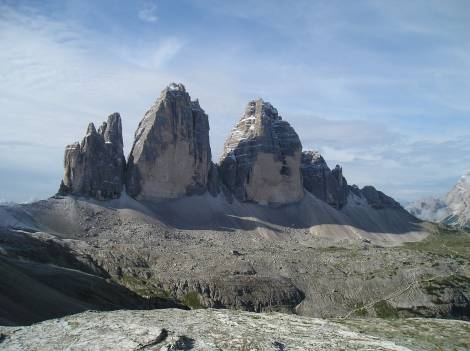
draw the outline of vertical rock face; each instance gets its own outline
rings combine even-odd
[[[470,171],[466,171],[455,185],[446,195],[444,201],[447,205],[448,209],[448,217],[443,220],[444,224],[454,225],[461,227],[470,227]]]
[[[270,104],[260,99],[248,103],[243,117],[232,131],[225,144],[219,167],[221,177],[223,182],[239,201],[253,201],[261,204],[278,205],[299,201],[303,196],[303,189],[300,172],[300,161],[302,146],[297,134],[291,126],[279,116],[277,110]]]
[[[347,202],[348,189],[347,180],[343,177],[341,168],[338,164],[332,171],[328,166],[324,158],[320,155],[318,151],[305,151],[302,153],[301,164],[301,169],[303,181],[303,187],[318,198],[334,207],[338,209],[342,208]]]
[[[334,169],[331,171],[331,175],[328,180],[329,180],[328,187],[329,191],[327,194],[327,202],[331,204],[334,207],[339,209],[343,207],[347,203],[348,189],[348,185],[346,180],[342,173],[342,168],[337,164]]]
[[[88,196],[94,197],[98,199],[109,199],[119,197],[123,188],[125,168],[125,159],[123,153],[123,144],[121,119],[119,113],[114,113],[108,117],[107,122],[104,122],[97,132],[93,123],[89,124],[85,138],[79,143],[77,142],[66,147],[64,159],[64,176],[59,191],[60,194],[70,194]]]
[[[181,196],[202,193],[207,190],[208,177],[211,166],[211,152],[209,140],[209,128],[208,117],[197,101],[192,102],[183,85],[173,83],[163,90],[158,100],[146,113],[135,134],[135,139],[128,162],[127,179],[127,190],[130,195],[138,199],[147,200],[155,200],[167,198],[176,198]]]
[[[303,187],[318,198],[326,202],[327,196],[327,189],[328,177],[331,173],[331,171],[323,157],[316,151],[303,151],[301,158],[301,169],[303,181]]]

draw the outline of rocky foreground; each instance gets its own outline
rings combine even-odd
[[[406,232],[393,209],[372,209],[367,206],[348,204],[340,211],[306,193],[301,203],[280,208],[265,207],[254,204],[228,203],[223,199],[210,196],[194,196],[148,207],[122,194],[121,199],[105,202],[65,197],[24,205],[0,208],[0,325],[23,325],[88,310],[135,309],[175,306],[241,309],[251,311],[274,311],[293,312],[304,316],[328,318],[345,316],[395,318],[402,317],[427,317],[469,319],[470,312],[470,233],[429,228],[431,234],[420,232]],[[395,229],[395,233],[380,232],[381,224]],[[391,222],[380,221],[387,216]]]
[[[409,319],[397,321],[371,320],[327,320],[275,313],[262,313],[258,314],[238,311],[212,309],[187,311],[172,309],[139,311],[87,312],[58,319],[50,320],[27,327],[0,327],[0,349],[5,350],[192,350],[332,350],[393,350],[397,351],[414,350],[467,350],[470,346],[470,323],[461,321],[430,319]]]

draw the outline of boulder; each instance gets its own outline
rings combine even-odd
[[[224,146],[224,151],[219,164],[219,172],[223,183],[239,201],[250,201],[266,205],[276,206],[299,201],[304,197],[300,171],[300,161],[302,146],[297,134],[287,121],[283,120],[276,109],[269,103],[259,99],[248,103],[244,115],[232,131]]]
[[[305,151],[302,153],[301,164],[301,169],[303,181],[303,185],[305,189],[323,201],[335,208],[340,209],[347,203],[348,187],[346,179],[342,176],[342,168],[338,165],[331,171],[326,162],[318,151]]]
[[[123,188],[126,163],[123,153],[123,144],[121,119],[119,113],[115,113],[110,115],[97,131],[93,123],[89,124],[86,135],[80,144],[77,142],[66,147],[64,159],[64,176],[59,189],[59,194],[63,195],[68,194],[88,196],[100,199],[110,199],[119,197]]]
[[[129,157],[126,183],[128,194],[140,200],[155,200],[181,197],[186,195],[201,194],[207,190],[209,175],[212,165],[209,138],[209,129],[208,116],[200,106],[198,101],[191,101],[190,97],[182,84],[173,83],[164,89],[155,103],[145,114],[135,134],[135,140]]]

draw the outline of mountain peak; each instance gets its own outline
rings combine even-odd
[[[414,201],[407,205],[406,208],[410,213],[421,219],[436,222],[441,222],[450,225],[454,225],[460,227],[470,227],[470,171],[466,170],[463,174],[452,188],[443,198],[429,197]]]
[[[223,154],[220,161],[220,167],[222,179],[225,184],[240,201],[251,201],[263,204],[276,205],[299,201],[303,196],[303,189],[300,172],[300,161],[302,145],[297,134],[288,122],[282,120],[277,111],[271,104],[261,99],[249,101],[244,114],[232,131],[225,143]]]
[[[192,101],[183,84],[172,83],[161,92],[160,97],[145,115],[141,122],[135,134],[136,136],[129,159],[127,173],[127,189],[130,195],[138,199],[152,200],[174,198],[203,192],[207,189],[211,158],[208,117],[197,101]]]

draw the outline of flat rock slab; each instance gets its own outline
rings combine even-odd
[[[402,331],[397,323],[395,327],[396,335],[380,336],[364,333],[364,325],[380,329],[380,325],[388,327],[387,321],[375,320],[364,320],[357,324],[353,322],[341,323],[320,319],[276,313],[254,313],[226,310],[215,310],[211,309],[186,311],[173,309],[147,311],[135,311],[125,310],[109,312],[87,312],[23,327],[0,327],[0,349],[5,350],[242,350],[417,350],[425,349],[430,351],[429,345],[419,346],[419,338],[424,332],[439,335],[440,330],[447,328],[453,331],[450,337],[460,344],[448,345],[453,349],[465,349],[465,339],[470,323],[458,321],[423,320],[413,319],[413,323],[402,322],[403,328],[413,338],[403,344],[395,342]]]

